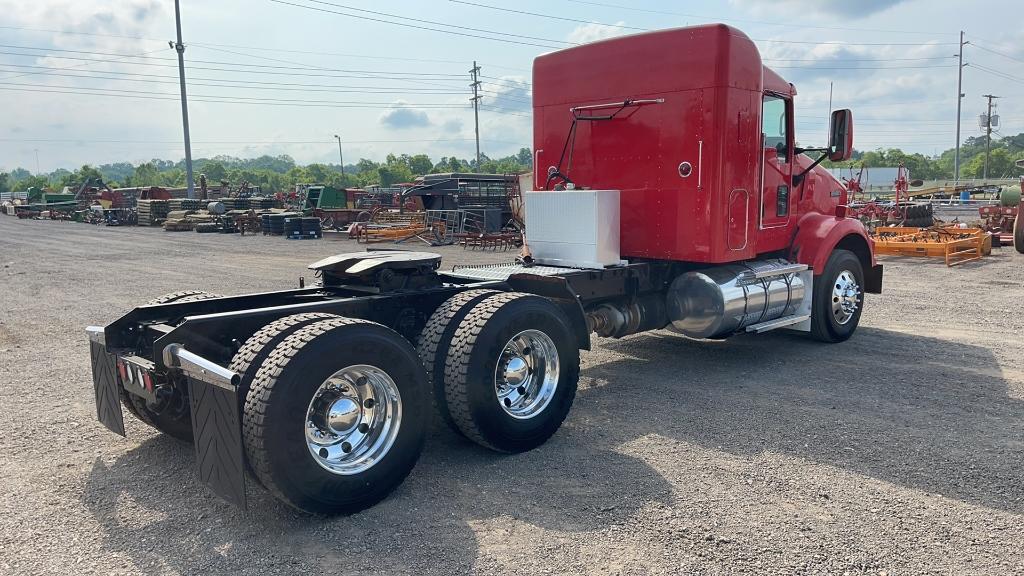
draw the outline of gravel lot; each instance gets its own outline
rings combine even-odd
[[[947,270],[939,261],[887,259],[885,294],[869,298],[859,332],[846,344],[827,346],[782,333],[702,343],[661,332],[598,342],[585,354],[579,393],[566,425],[547,445],[519,456],[496,456],[435,425],[420,464],[392,497],[360,515],[327,519],[296,514],[250,483],[250,509],[242,512],[217,499],[196,481],[192,449],[127,418],[128,440],[107,432],[95,419],[84,325],[110,322],[132,305],[167,292],[195,287],[225,294],[293,287],[309,262],[330,254],[362,249],[350,241],[304,241],[113,228],[0,217],[0,407],[0,574],[293,574],[301,572],[340,574],[844,574],[1004,574],[1024,571],[1024,313],[1024,256],[1005,248],[984,261]],[[503,260],[509,256],[445,248],[445,264]]]

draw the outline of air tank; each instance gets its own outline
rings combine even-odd
[[[693,338],[716,338],[723,337],[752,325],[795,314],[809,288],[797,272],[807,267],[782,260],[763,260],[721,266],[683,273],[673,281],[667,294],[667,307],[671,330]]]

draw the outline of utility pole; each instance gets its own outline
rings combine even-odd
[[[954,162],[954,188],[959,182],[960,144],[960,134],[961,108],[962,100],[965,95],[962,91],[962,71],[964,66],[963,61],[963,46],[969,42],[964,42],[964,32],[960,30],[960,36],[958,60],[958,79],[957,90],[958,94],[957,105],[956,132],[956,144]]]
[[[36,172],[37,177],[41,172],[40,168],[39,157],[39,151],[37,147],[36,149],[34,149],[36,164],[37,169]]]
[[[988,177],[991,137],[993,122],[992,110],[993,106],[993,99],[1000,97],[989,94],[987,94],[982,96],[987,99],[987,112],[985,118],[986,141],[985,162],[984,167],[983,178],[986,182]]]
[[[479,88],[481,84],[478,76],[481,69],[478,65],[475,60],[471,71],[473,83],[471,85],[473,92],[472,100],[474,109],[475,136],[476,144],[476,171],[481,172],[479,129],[479,100],[483,97],[479,95]]]
[[[344,183],[344,177],[345,173],[344,168],[344,164],[342,152],[342,143],[339,135],[335,134],[334,137],[337,139],[339,151],[339,156],[341,171],[342,178]]]
[[[179,0],[175,0],[175,12],[177,36],[177,42],[171,45],[176,50],[178,57],[181,100],[184,140],[185,157],[187,184],[187,197],[190,199],[194,198],[194,185],[191,152],[186,91],[185,72],[183,55],[185,48],[182,39],[180,12]]]

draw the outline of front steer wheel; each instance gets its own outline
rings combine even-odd
[[[839,249],[832,251],[821,275],[815,278],[813,287],[811,321],[811,336],[822,342],[834,343],[847,340],[856,331],[863,308],[864,298],[864,275],[860,259],[852,252]]]
[[[579,375],[579,351],[568,320],[560,308],[546,298],[522,293],[501,293],[481,300],[465,315],[453,336],[445,367],[445,397],[451,419],[465,436],[483,446],[500,452],[515,453],[532,449],[542,444],[556,432],[568,414],[575,396]]]
[[[427,377],[414,348],[397,333],[379,324],[362,320],[340,318],[323,320],[305,326],[290,334],[272,350],[254,377],[245,401],[242,420],[245,449],[252,471],[270,492],[294,508],[313,513],[333,514],[355,512],[377,503],[399,485],[412,469],[421,453],[430,413]]]

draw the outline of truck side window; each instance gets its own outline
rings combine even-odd
[[[762,131],[766,148],[773,148],[777,150],[779,159],[788,160],[787,134],[786,101],[778,96],[765,95],[763,100],[762,119]]]

